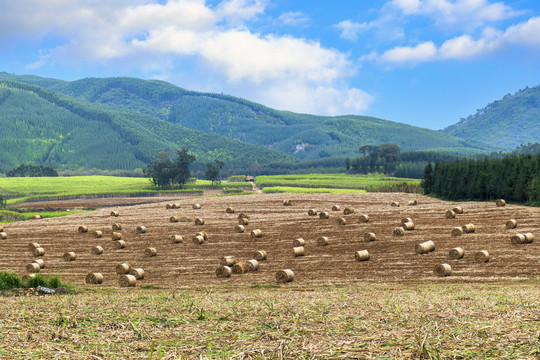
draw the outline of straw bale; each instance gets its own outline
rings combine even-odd
[[[362,250],[360,251],[356,251],[355,256],[356,261],[367,261],[370,259],[370,255],[368,251],[369,250]]]
[[[33,219],[38,220],[38,219],[42,219],[42,215],[37,214],[37,215],[34,216]]]
[[[317,210],[315,209],[309,209],[308,211],[308,215],[311,216],[316,216],[317,214]]]
[[[336,220],[338,225],[344,226],[347,223],[345,218],[339,217],[341,218],[339,218]]]
[[[434,270],[434,274],[439,277],[443,277],[450,276],[452,270],[450,265],[448,264],[439,264],[435,266]]]
[[[249,224],[249,219],[245,218],[239,218],[238,220],[238,224],[244,226]]]
[[[247,261],[239,261],[233,265],[231,269],[233,274],[243,274],[249,272],[252,265]]]
[[[451,234],[453,237],[460,236],[463,234],[463,228],[461,227],[454,227],[452,230]]]
[[[463,214],[463,208],[461,206],[457,206],[453,208],[452,211],[454,211],[455,214]]]
[[[400,207],[400,203],[398,202],[392,202],[391,205],[393,207]]]
[[[396,227],[393,231],[392,235],[395,236],[400,237],[405,236],[405,229],[404,231],[403,227]]]
[[[96,230],[95,232],[94,230],[93,236],[96,238],[100,238],[104,235],[103,234],[101,230]]]
[[[92,248],[91,253],[95,255],[100,255],[102,254],[104,250],[103,247],[99,246],[95,246],[93,247]]]
[[[27,273],[36,273],[40,271],[40,265],[34,262],[27,264],[25,268]]]
[[[320,246],[325,246],[329,245],[329,242],[328,237],[324,236],[322,236],[317,239],[317,245]]]
[[[39,243],[33,242],[31,243],[29,243],[28,248],[29,251],[33,251],[36,247],[37,248],[41,247]]]
[[[486,250],[482,250],[482,251],[477,252],[474,257],[476,262],[481,263],[489,262],[490,261],[490,257],[488,252]]]
[[[112,232],[111,237],[111,238],[113,241],[122,240],[123,238],[123,237],[122,233],[118,232]]]
[[[298,238],[293,241],[293,247],[296,247],[305,246],[305,240],[302,238]]]
[[[145,257],[153,257],[157,255],[157,250],[153,247],[149,247],[144,250]]]
[[[294,257],[303,256],[305,255],[305,248],[303,246],[299,246],[297,247],[293,247],[293,253]]]
[[[122,274],[128,274],[132,267],[131,266],[129,263],[121,263],[123,264],[118,264],[115,269],[117,274],[121,275]]]
[[[42,247],[38,247],[33,249],[33,255],[37,257],[39,256],[43,256],[45,253],[44,249]]]
[[[85,225],[80,226],[78,228],[78,232],[80,233],[84,233],[88,232],[88,227]]]
[[[114,231],[118,231],[122,230],[122,225],[118,223],[114,223],[112,226],[112,230]]]
[[[411,200],[413,201],[409,201],[408,204],[410,206],[416,206],[418,204],[417,200]]]
[[[234,229],[236,233],[243,233],[245,231],[245,227],[242,225],[236,225]]]
[[[462,248],[458,247],[456,248],[454,248],[449,251],[449,259],[454,260],[460,259],[464,257],[464,251]]]
[[[31,262],[38,264],[40,267],[40,268],[44,268],[45,267],[45,263],[43,259],[35,259]]]
[[[111,211],[110,216],[117,217],[119,216],[119,211]]]
[[[147,231],[147,230],[146,226],[143,225],[139,225],[137,228],[137,232],[140,233],[146,233]]]
[[[172,235],[170,239],[171,239],[171,243],[183,243],[183,239],[181,235]]]
[[[88,273],[86,276],[85,280],[86,284],[102,284],[103,282],[103,275],[100,273]]]
[[[319,216],[321,220],[322,219],[328,219],[329,217],[329,213],[327,212],[320,212]]]
[[[200,226],[205,224],[205,220],[201,218],[197,217],[194,222],[196,226],[197,225]]]
[[[471,233],[475,232],[475,228],[474,224],[467,224],[462,227],[465,234],[466,233]]]
[[[506,201],[503,199],[500,199],[496,200],[496,206],[500,207],[504,207],[506,205]]]
[[[340,211],[340,206],[336,204],[337,205],[333,205],[332,207],[332,211]]]
[[[404,224],[408,222],[413,222],[412,218],[408,217],[404,218],[401,219],[401,224]]]
[[[402,226],[404,230],[409,231],[414,230],[415,226],[413,222],[405,222],[407,223],[403,223]]]
[[[141,268],[132,268],[128,273],[136,278],[136,280],[140,280],[144,279],[145,273],[143,269]]]
[[[455,218],[456,214],[453,210],[447,210],[445,214],[446,219]]]
[[[368,232],[364,233],[364,241],[367,242],[375,241],[376,239],[376,234],[372,232]]]
[[[259,251],[255,251],[253,255],[253,258],[258,261],[262,261],[267,260],[267,252],[263,250],[257,250]]]
[[[430,240],[425,242],[415,245],[415,253],[418,254],[425,254],[431,252],[435,250],[435,245],[433,241]]]
[[[196,204],[193,204],[192,208],[198,210],[196,209],[201,209],[201,205],[198,203],[194,203]]]
[[[294,279],[294,273],[292,270],[288,269],[283,269],[285,270],[281,270],[277,271],[275,277],[277,282],[279,283],[283,283],[292,282]]]
[[[172,216],[169,218],[170,222],[179,222],[179,217],[177,216]]]
[[[204,243],[204,237],[200,235],[197,235],[193,237],[192,240],[193,243],[199,245]]]
[[[223,278],[227,278],[231,276],[232,272],[232,271],[231,267],[227,266],[220,266],[216,268],[215,273],[217,277]]]
[[[359,216],[359,221],[361,222],[365,222],[363,223],[369,222],[369,216],[367,214],[363,214]]]
[[[136,285],[136,280],[135,276],[127,274],[126,274],[119,276],[119,286],[122,287],[135,287]]]
[[[257,238],[262,237],[262,231],[259,229],[255,229],[251,231],[251,237],[253,238]]]
[[[354,213],[355,212],[354,208],[346,207],[348,208],[345,208],[343,212],[345,216],[346,215],[349,215]]]
[[[124,249],[126,246],[126,244],[124,240],[115,240],[117,241],[113,241],[113,247],[116,249]]]
[[[259,268],[259,263],[258,261],[254,259],[251,259],[247,261],[250,265],[250,267],[249,271],[257,271]]]
[[[283,206],[292,206],[292,201],[290,199],[287,199],[283,200]]]
[[[249,220],[250,218],[247,214],[243,213],[239,213],[238,218],[238,219],[243,218],[247,219]]]
[[[222,266],[226,266],[230,267],[234,265],[236,262],[236,260],[234,256],[223,256],[220,260],[220,265]]]
[[[201,231],[199,232],[195,235],[202,236],[206,242],[208,240],[208,236],[206,232],[205,231]]]
[[[235,213],[235,211],[234,207],[227,207],[226,209],[226,213],[233,214],[231,213]]]
[[[514,235],[511,238],[511,243],[514,244],[521,244],[525,243],[526,239],[524,234],[519,233]]]
[[[66,261],[72,261],[76,260],[76,253],[74,252],[65,252],[62,256],[63,260]]]
[[[3,239],[7,239],[8,236],[6,232],[0,232],[0,238]]]
[[[506,226],[507,229],[513,229],[517,227],[517,221],[515,219],[511,219],[507,221],[505,226]]]

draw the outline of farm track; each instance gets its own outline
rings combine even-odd
[[[62,280],[82,286],[87,272],[101,272],[105,278],[102,287],[118,288],[118,276],[115,272],[116,265],[125,261],[146,271],[145,279],[138,282],[138,286],[148,285],[171,287],[228,284],[236,285],[275,284],[275,272],[288,267],[295,272],[295,285],[375,283],[429,281],[452,282],[512,281],[536,278],[540,273],[540,209],[513,205],[499,208],[492,202],[447,202],[415,194],[395,193],[367,193],[363,194],[276,194],[215,197],[181,198],[174,201],[181,204],[181,209],[165,209],[166,202],[119,207],[120,217],[110,217],[111,208],[63,217],[4,224],[8,238],[0,244],[0,270],[12,270],[22,275],[26,265],[34,259],[28,248],[29,242],[37,242],[45,249],[43,274],[59,275]],[[223,279],[217,278],[214,272],[222,256],[233,255],[239,260],[250,260],[255,250],[266,250],[269,259],[261,262],[258,271]],[[128,247],[120,250],[113,249],[111,224],[118,222],[123,226],[122,233]],[[405,237],[393,237],[392,232],[403,217],[412,217],[416,230],[406,232]],[[534,234],[537,238],[532,244],[512,245],[509,238],[517,232]],[[306,240],[306,256],[294,258],[292,254],[292,241],[300,237]],[[415,245],[428,240],[434,241],[436,250],[423,256],[414,254]],[[458,237],[450,236],[452,227],[475,223],[476,232]],[[452,276],[445,278],[434,277],[433,268],[442,262],[452,265]],[[251,216],[245,233],[234,233],[239,211]],[[483,264],[474,263],[474,252],[487,249],[492,260]],[[466,251],[462,260],[448,260],[448,251],[459,246]],[[192,237],[201,229],[208,233],[208,241],[201,245],[192,244]],[[459,204],[465,211],[454,219],[445,219],[445,211]],[[309,208],[328,211],[331,218],[324,220],[306,214]],[[356,263],[354,255],[357,250],[369,250],[371,260]],[[355,208],[355,214],[348,215],[331,210],[333,204]],[[71,262],[62,261],[62,253],[73,250],[78,258]],[[377,241],[365,243],[362,236],[367,231],[376,233]],[[157,249],[157,257],[144,257],[144,249],[151,246]],[[330,246],[317,246],[316,239],[323,235],[329,238]],[[172,223],[168,219],[174,215],[187,217],[192,221]],[[507,230],[504,223],[512,218],[518,221],[517,229]],[[105,249],[103,255],[92,255],[90,249],[99,244]],[[172,234],[182,235],[185,242],[176,244],[169,242]],[[249,233],[256,228],[263,230],[263,237],[253,239]],[[368,223],[359,223],[358,216],[364,212],[371,218]],[[202,226],[194,225],[194,217],[201,217],[207,222]],[[148,230],[143,234],[137,234],[136,227],[144,224]],[[96,230],[103,230],[103,238],[97,239],[91,235]],[[88,233],[77,233],[79,225],[88,225]],[[345,217],[348,225],[340,226],[336,221],[338,217]],[[292,200],[293,206],[283,206],[282,201],[285,197]],[[224,213],[228,205],[237,209],[235,214]],[[191,205],[198,201],[203,207],[195,211]],[[418,199],[418,206],[407,206],[408,201]],[[391,201],[399,201],[402,207],[390,207]]]

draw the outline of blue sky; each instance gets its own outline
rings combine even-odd
[[[433,129],[442,129],[509,93],[540,84],[540,2],[536,0],[493,1],[487,0],[382,0],[378,1],[322,0],[155,0],[57,0],[53,1],[31,0],[12,1],[0,0],[0,70],[16,74],[31,74],[68,80],[90,77],[126,76],[165,80],[187,89],[232,94],[282,110],[325,115],[357,114],[373,116]]]

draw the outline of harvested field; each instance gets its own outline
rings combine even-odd
[[[175,199],[183,209],[166,209],[165,204],[171,201],[118,208],[120,217],[110,217],[110,209],[62,217],[4,224],[10,240],[0,245],[0,270],[13,270],[23,276],[25,266],[35,258],[28,248],[28,243],[37,242],[46,250],[43,258],[48,266],[40,272],[59,276],[63,280],[83,287],[88,272],[103,273],[103,284],[95,286],[118,288],[118,278],[115,271],[116,264],[127,262],[146,271],[144,280],[137,281],[137,286],[148,285],[169,287],[206,284],[261,285],[275,284],[275,272],[282,269],[294,270],[296,286],[337,283],[430,281],[445,282],[510,281],[536,278],[540,273],[540,247],[537,241],[529,244],[512,244],[510,238],[517,231],[504,227],[507,219],[516,219],[521,233],[540,234],[540,209],[513,205],[498,207],[492,202],[459,202],[465,212],[447,220],[444,213],[458,204],[413,194],[395,193],[363,193],[359,194],[293,194],[291,206],[283,207],[283,194],[266,194],[224,197]],[[218,279],[214,272],[224,254],[248,261],[257,249],[266,251],[269,259],[261,263],[258,271]],[[335,204],[369,214],[371,219],[367,224],[354,217],[347,220],[347,226],[339,226],[336,221],[339,214],[330,211]],[[400,237],[392,237],[392,231],[404,216],[414,219],[416,229]],[[250,220],[244,233],[235,233],[238,216],[222,211],[229,206],[250,215]],[[189,240],[202,229],[208,234],[208,241],[195,247],[191,242],[173,243],[169,240],[175,233]],[[125,249],[115,249],[111,240],[111,225],[115,222],[121,223]],[[291,242],[297,238],[304,238],[306,255],[295,259],[291,251]],[[431,239],[436,245],[436,251],[423,255],[415,255],[415,245]],[[197,226],[192,222],[170,223],[169,218],[174,215],[205,218],[205,225]],[[433,273],[434,266],[447,262],[452,266],[452,276],[438,279]],[[469,223],[475,224],[475,232],[458,237],[451,237],[452,228]],[[464,259],[448,260],[448,252],[457,246],[465,249]],[[351,254],[364,249],[369,250],[370,262],[356,262]],[[491,261],[481,264],[474,262],[474,253],[487,249]],[[330,212],[330,219],[309,216],[306,211],[312,208]],[[61,259],[66,249],[77,253],[77,260],[69,263]],[[393,200],[405,204],[419,198],[418,206],[391,207]],[[367,243],[362,240],[365,232],[377,233],[377,240]],[[144,257],[144,248],[155,247],[159,256]],[[317,238],[327,235],[330,246],[317,246]],[[101,256],[92,255],[91,250],[97,244],[105,249]],[[262,229],[263,236],[255,239],[249,235],[253,229]],[[88,226],[88,233],[73,232],[82,223]],[[136,229],[143,222],[147,227],[147,233],[138,233]],[[93,238],[95,230],[103,231],[103,239]],[[191,209],[194,202],[201,203],[202,209]]]

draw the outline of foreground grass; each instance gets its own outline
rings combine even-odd
[[[540,289],[537,283],[516,284],[442,284],[337,286],[305,287],[215,287],[195,289],[134,289],[129,291],[99,290],[80,295],[34,298],[6,298],[0,305],[3,320],[0,324],[0,357],[23,359],[63,359],[84,358],[107,359],[227,359],[231,358],[256,359],[356,359],[381,358],[402,359],[406,358],[423,359],[449,358],[458,359],[537,359],[540,355],[539,335]]]

